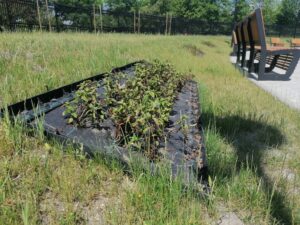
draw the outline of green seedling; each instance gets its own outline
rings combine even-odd
[[[106,101],[111,105],[110,115],[119,130],[117,139],[126,146],[133,146],[144,151],[151,158],[156,157],[156,150],[159,144],[159,140],[163,135],[164,128],[168,120],[172,105],[177,93],[181,88],[186,78],[178,73],[169,65],[156,61],[151,65],[137,65],[134,77],[127,80],[126,85],[122,83],[124,76],[119,74],[108,76],[105,81],[106,95]]]
[[[136,66],[135,76],[130,78],[125,74],[120,73],[108,74],[104,81],[105,95],[105,99],[100,103],[97,91],[98,84],[89,80],[80,84],[78,91],[76,91],[74,100],[65,104],[66,109],[64,115],[68,117],[68,123],[84,127],[90,125],[97,126],[108,116],[112,118],[117,129],[115,138],[121,145],[144,151],[149,158],[156,158],[156,151],[159,144],[159,139],[163,137],[164,128],[168,120],[174,99],[184,83],[186,78],[174,70],[169,64],[164,64],[157,61],[150,65],[141,64]]]
[[[188,123],[188,119],[187,115],[184,114],[183,116],[180,111],[180,117],[178,121],[177,120],[177,124],[181,127],[179,129],[181,130],[184,136],[184,142],[186,143],[188,139],[189,127]]]
[[[66,121],[70,124],[78,125],[79,127],[96,126],[105,119],[105,113],[103,109],[103,105],[101,103],[97,92],[98,84],[97,82],[93,82],[89,80],[84,82],[79,85],[79,89],[76,91],[74,101],[65,103],[66,108],[62,115],[67,116],[68,120]]]

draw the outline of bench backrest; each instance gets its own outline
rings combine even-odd
[[[280,39],[281,38],[271,37],[271,43],[277,44],[278,43],[282,43]]]
[[[240,29],[241,23],[238,23],[236,26],[236,35],[238,43],[241,43],[242,41],[241,28]]]
[[[300,46],[300,39],[298,38],[293,39],[291,40],[291,44],[294,46]]]
[[[267,46],[266,45],[266,40],[264,24],[262,13],[261,9],[259,8],[257,9],[256,9],[254,13],[253,13],[247,18],[250,26],[247,27],[250,29],[251,29],[252,37],[252,41],[253,41],[255,45],[260,46],[262,50],[266,50]],[[250,32],[249,29],[248,32]]]
[[[282,39],[278,38],[272,37],[271,40],[271,44],[274,45],[283,45],[284,43],[280,40]]]
[[[235,30],[233,30],[232,33],[232,45],[237,45],[238,44]]]
[[[247,19],[243,21],[241,25],[241,32],[243,33],[244,41],[247,45],[250,41],[248,32],[247,28],[248,24],[248,20]]]

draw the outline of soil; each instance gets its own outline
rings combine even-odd
[[[98,193],[92,200],[87,203],[77,201],[73,202],[65,202],[60,199],[59,196],[48,190],[43,196],[39,204],[39,216],[40,224],[44,225],[49,224],[56,224],[57,220],[65,215],[68,208],[75,212],[77,215],[77,220],[78,224],[97,225],[107,224],[106,217],[106,213],[111,208],[122,210],[121,206],[120,197],[122,196],[111,197]]]
[[[217,46],[209,41],[204,41],[201,43],[207,46],[213,48]]]
[[[206,54],[204,52],[195,46],[193,45],[185,45],[184,48],[188,49],[193,55],[198,57],[202,57]]]
[[[220,218],[220,219],[217,224],[220,225],[244,225],[244,223],[239,219],[235,213],[230,212],[225,214]]]

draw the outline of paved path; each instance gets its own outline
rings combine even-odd
[[[274,73],[270,73],[266,79],[262,80],[257,80],[257,75],[253,73],[249,74],[248,75],[248,79],[277,98],[291,107],[300,110],[300,60],[294,72],[290,77],[288,80],[284,79],[281,78],[284,77],[280,74],[284,74],[284,71],[280,69],[275,68]],[[231,57],[230,59],[232,63],[236,61],[236,57]]]

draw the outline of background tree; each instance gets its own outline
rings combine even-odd
[[[250,3],[245,0],[235,0],[234,7],[234,21],[236,22],[242,20],[245,16],[251,12],[251,8],[249,4]]]
[[[145,6],[145,11],[148,13],[154,14],[158,14],[163,15],[169,12],[172,12],[172,6],[176,0],[171,1],[169,0],[149,0],[149,1]]]
[[[66,5],[73,6],[78,6],[97,4],[97,5],[101,4],[105,2],[105,0],[54,0],[54,2]],[[119,0],[121,1],[123,0]]]
[[[264,18],[267,24],[274,24],[276,21],[277,16],[279,7],[279,0],[249,0],[249,2],[250,10],[253,11],[257,8],[259,7],[262,8]]]
[[[296,25],[299,23],[300,17],[300,0],[282,0],[277,18],[277,23],[281,25]]]
[[[220,8],[220,13],[219,20],[220,22],[224,22],[228,23],[232,22],[233,18],[233,14],[234,2],[233,0],[223,0],[219,1],[218,5]]]
[[[220,7],[221,5],[221,1],[211,0],[173,0],[172,3],[171,8],[175,15],[191,19],[200,19],[205,20],[218,21],[220,17],[222,8]]]
[[[265,21],[269,21],[266,23],[270,24],[272,24],[276,23],[278,14],[279,12],[280,1],[278,0],[264,0],[263,7],[263,13]]]
[[[138,11],[143,9],[143,11],[147,11],[147,9],[149,6],[150,0],[106,0],[105,2],[110,9],[111,10],[115,12],[125,12],[134,11],[132,10]]]

